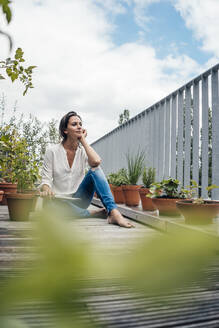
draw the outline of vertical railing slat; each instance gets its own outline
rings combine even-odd
[[[155,158],[154,167],[156,170],[156,171],[158,170],[159,160],[158,151],[159,153],[159,106],[157,106],[154,108],[155,124],[154,128],[155,132],[155,141],[154,148]]]
[[[148,124],[147,113],[148,112],[144,111],[142,119],[142,140],[143,144],[142,144],[144,152],[145,152],[145,157],[146,167],[148,164],[148,159],[149,155],[148,148],[149,139],[148,138]]]
[[[104,160],[105,158],[104,165],[105,165],[107,169],[106,170],[106,174],[108,174],[112,172],[115,172],[116,158],[115,154],[113,155],[114,157],[113,163],[110,166],[110,154],[112,150],[114,147],[116,141],[115,138],[115,133],[112,133],[110,137],[106,138],[104,148],[103,152],[105,153]],[[105,150],[108,149],[108,151]]]
[[[192,150],[193,148],[192,159],[192,179],[196,181],[199,185],[199,140],[200,136],[199,129],[199,116],[200,118],[199,111],[199,82],[194,82],[193,85],[193,145]]]
[[[176,97],[175,93],[172,97],[171,106],[171,144],[171,168],[170,170],[171,174],[170,174],[172,178],[176,178],[176,113],[177,109],[176,102]]]
[[[185,154],[184,173],[184,184],[185,186],[190,185],[190,173],[191,153],[191,87],[187,87],[186,89],[185,96]]]
[[[164,137],[164,102],[163,102],[159,104],[159,160],[158,169],[156,172],[156,177],[157,181],[161,181],[163,179],[164,175],[164,144],[165,146]]]
[[[169,177],[170,173],[169,168],[170,170],[170,99],[168,98],[166,99],[165,110],[165,159],[164,172],[164,176],[165,178]]]
[[[156,111],[155,107],[152,107],[151,113],[152,117],[151,120],[152,118],[151,126],[152,136],[151,140],[152,146],[152,167],[155,167],[155,140],[156,136],[155,125],[155,111]]]
[[[153,151],[152,144],[153,139],[152,134],[152,126],[153,122],[152,118],[153,116],[151,108],[150,109],[148,113],[148,117],[149,121],[148,120],[149,126],[148,130],[149,132],[149,166],[153,166],[153,159],[152,155]]]
[[[144,132],[143,136],[144,134],[145,145],[146,161],[146,165],[149,166],[150,155],[150,151],[149,147],[150,143],[149,124],[149,116],[148,111],[145,111],[144,122]]]
[[[212,184],[217,184],[215,185],[219,186],[219,171],[218,167],[219,163],[219,103],[218,82],[218,68],[216,71],[212,70],[212,123]],[[219,189],[213,189],[212,192],[212,199],[219,199]]]
[[[208,91],[208,77],[203,76],[202,81],[202,148],[201,146],[202,152],[202,158],[201,156],[202,164],[202,171],[201,173],[202,177],[201,181],[202,189],[201,194],[203,198],[207,198],[208,196],[208,192],[207,194],[206,188],[208,185],[208,134],[208,112],[209,108]]]
[[[183,91],[181,90],[179,90],[178,95],[178,129],[177,148],[177,177],[183,186],[184,185],[183,174],[183,118],[184,114],[183,99]]]

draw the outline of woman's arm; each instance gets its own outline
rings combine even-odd
[[[84,130],[82,136],[79,140],[84,148],[88,157],[88,162],[91,167],[95,167],[101,164],[101,159],[100,157],[91,146],[87,143],[86,139],[85,139],[87,134],[86,130]]]
[[[52,154],[50,150],[47,150],[45,154],[42,172],[42,182],[40,188],[41,191],[40,194],[42,197],[47,196],[53,196],[54,194],[51,187],[52,185],[52,175],[53,177],[52,168]]]

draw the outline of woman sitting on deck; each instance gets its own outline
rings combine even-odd
[[[106,178],[100,166],[101,159],[92,147],[87,143],[86,138],[87,132],[82,127],[82,121],[79,115],[75,112],[71,111],[64,116],[60,121],[59,130],[60,134],[63,139],[61,143],[53,146],[47,150],[45,155],[42,175],[41,194],[42,197],[50,196],[52,204],[57,204],[57,200],[51,199],[56,195],[69,196],[73,199],[59,199],[58,202],[68,207],[71,212],[72,216],[83,217],[97,217],[107,212],[107,219],[109,224],[116,224],[120,226],[129,228],[133,226],[119,212],[115,203]],[[100,210],[88,210],[95,191],[99,197],[105,208]],[[74,198],[79,199],[79,206],[74,203]],[[85,170],[88,163],[90,168],[85,176]]]

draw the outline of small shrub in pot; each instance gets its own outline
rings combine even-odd
[[[127,182],[123,187],[124,194],[125,198],[125,201],[126,205],[131,206],[138,206],[140,201],[139,191],[140,187],[141,186],[137,185],[139,179],[142,173],[143,169],[143,165],[145,157],[144,152],[139,150],[135,156],[130,154],[130,153],[126,154],[126,157],[128,166],[126,178]]]
[[[161,215],[168,216],[180,216],[180,213],[176,206],[176,201],[180,199],[185,197],[183,194],[178,191],[179,190],[180,182],[178,179],[168,178],[169,179],[164,179],[160,182],[153,183],[150,189],[150,194],[147,195],[147,197],[151,197],[153,202],[153,203],[159,211],[160,216]]]
[[[22,221],[28,219],[29,213],[33,208],[35,196],[33,191],[35,184],[39,179],[39,166],[36,157],[35,153],[30,152],[25,138],[18,136],[15,130],[13,137],[16,139],[13,142],[13,147],[9,150],[10,143],[4,143],[4,150],[9,155],[9,160],[10,164],[9,166],[8,173],[11,177],[12,181],[17,183],[17,193],[8,193],[6,196],[9,209],[9,215],[12,220],[17,220]]]
[[[107,181],[110,181],[112,183],[112,187],[114,198],[116,203],[124,203],[125,201],[123,190],[121,186],[127,183],[127,173],[126,169],[122,168],[116,173],[111,173],[109,176],[110,180]]]
[[[191,185],[186,188],[188,189],[182,189],[182,192],[187,196],[187,200],[181,200],[177,201],[176,205],[184,217],[187,224],[200,225],[204,225],[212,223],[214,218],[219,214],[219,201],[216,201],[208,199],[204,199],[201,197],[197,197],[199,187],[196,181],[191,180]],[[212,189],[219,188],[219,186],[213,184],[205,188],[208,192],[209,197]]]
[[[152,199],[145,196],[150,192],[149,189],[151,186],[151,184],[155,182],[155,169],[151,167],[147,168],[146,165],[143,170],[142,178],[143,184],[143,185],[139,190],[139,192],[141,200],[142,205],[142,209],[146,211],[153,211],[157,208],[153,205]]]

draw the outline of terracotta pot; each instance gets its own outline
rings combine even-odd
[[[2,202],[4,193],[4,191],[0,190],[0,202]]]
[[[140,197],[139,192],[140,186],[136,185],[123,185],[122,187],[125,199],[125,204],[128,206],[138,206],[140,201]]]
[[[9,193],[6,195],[7,199],[8,206],[9,212],[9,216],[11,220],[16,221],[27,221],[29,218],[29,214],[33,209],[35,199],[35,195],[31,194],[15,193]]]
[[[112,184],[109,184],[111,192],[114,198],[114,194],[113,185]]]
[[[7,201],[6,196],[8,193],[16,193],[17,191],[17,184],[15,184],[4,182],[5,183],[0,183],[0,190],[4,191],[4,195],[2,200],[1,205],[7,205]]]
[[[180,212],[177,208],[176,206],[176,202],[180,200],[179,198],[161,198],[157,197],[159,198],[152,198],[152,201],[155,206],[159,211],[159,215],[168,216],[180,216]]]
[[[123,191],[122,186],[115,186],[113,185],[112,187],[114,199],[116,203],[124,204],[125,202],[124,194]]]
[[[212,223],[214,218],[218,215],[219,211],[219,202],[217,201],[207,201],[206,200],[204,204],[198,204],[192,203],[192,200],[181,200],[176,203],[177,207],[180,211],[184,217],[187,224],[199,225],[203,225]]]
[[[34,196],[39,196],[39,190],[33,189],[28,189],[21,192],[27,194],[31,194],[33,197],[34,195],[33,200],[33,205],[31,211],[35,211],[37,199],[38,198]]]
[[[146,197],[146,195],[150,193],[149,190],[149,188],[140,188],[139,191],[140,196],[141,200],[142,208],[144,211],[152,211],[156,210],[156,208],[153,203],[151,198]]]

